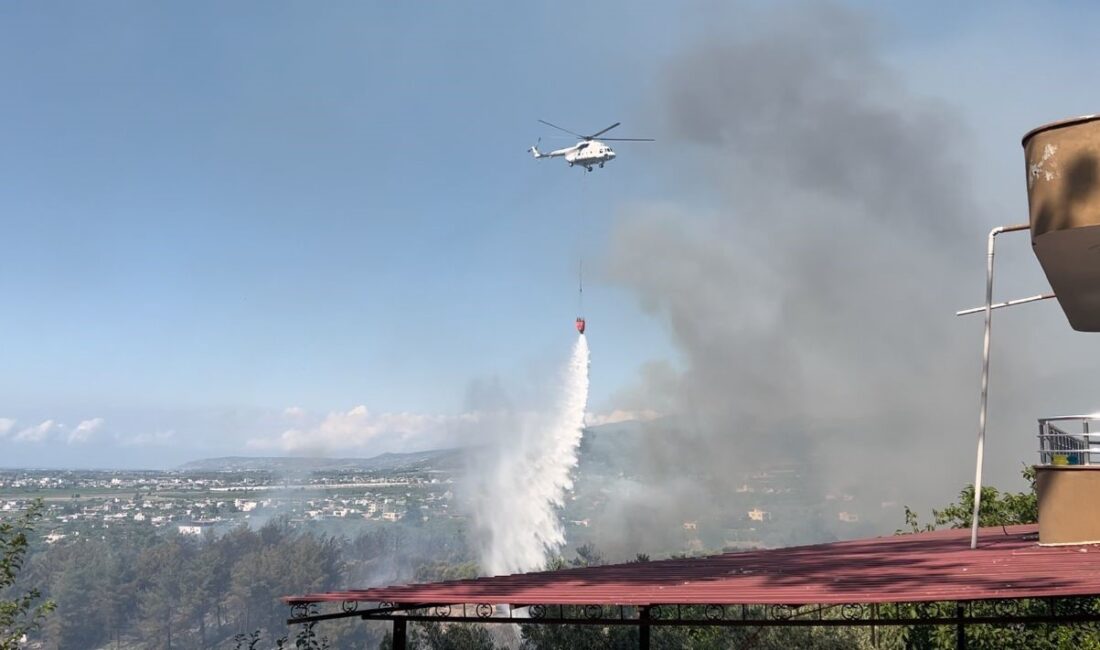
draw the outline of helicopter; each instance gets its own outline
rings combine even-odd
[[[595,138],[619,126],[622,122],[617,122],[591,135],[582,135],[540,119],[540,123],[562,131],[582,140],[572,146],[544,153],[539,151],[537,143],[528,150],[536,159],[564,157],[570,167],[577,165],[583,166],[586,172],[591,172],[593,167],[597,166],[601,168],[616,157],[616,153],[602,141],[637,141],[652,142],[653,138],[605,138],[601,141]]]

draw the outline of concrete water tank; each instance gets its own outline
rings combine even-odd
[[[1072,327],[1080,331],[1100,331],[1100,115],[1090,115],[1049,124],[1030,131],[1023,138],[1026,162],[1030,223],[1033,249]]]

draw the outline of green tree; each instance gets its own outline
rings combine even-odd
[[[0,596],[0,641],[0,650],[13,650],[25,635],[40,628],[47,615],[54,609],[54,602],[47,600],[39,602],[41,595],[38,589],[32,588],[21,594],[6,595],[15,582],[17,574],[24,564],[29,545],[28,536],[33,530],[33,524],[43,515],[44,505],[41,499],[36,499],[20,516],[10,521],[0,521]]]
[[[256,629],[265,630],[269,636],[285,627],[286,607],[279,599],[283,596],[294,593],[325,591],[335,588],[343,573],[343,564],[338,541],[334,538],[306,533],[294,533],[281,524],[269,524],[259,531],[259,547],[248,551],[235,562],[231,573],[230,598],[231,608],[239,614],[238,625],[241,632]]]
[[[475,578],[479,576],[479,565],[473,561],[456,564],[445,562],[429,562],[418,567],[414,575],[414,581],[420,583],[435,582]]]
[[[113,640],[115,649],[121,645],[121,637],[130,622],[131,613],[138,607],[137,595],[135,587],[136,578],[133,562],[129,561],[130,547],[124,544],[116,545],[112,544],[104,555],[98,559],[103,564],[106,577],[96,588],[95,593],[103,614],[102,624],[107,635]]]
[[[1095,625],[972,625],[967,628],[967,648],[983,650],[1024,648],[1051,650],[1086,648],[1100,649],[1100,629]],[[1031,484],[1028,491],[1015,493],[1003,492],[992,486],[983,486],[979,523],[982,527],[1034,523],[1038,521],[1038,500],[1036,491],[1034,467],[1025,467],[1021,475]],[[917,513],[905,507],[906,528],[913,532],[933,530],[940,527],[967,528],[971,525],[974,485],[967,485],[959,494],[958,501],[942,508],[932,510],[933,523],[921,524]],[[935,649],[956,647],[955,629],[949,627],[916,626],[903,629],[906,648]],[[1043,601],[1023,599],[1018,604],[1021,611],[1038,615],[1043,614],[1049,605]],[[978,611],[971,614],[995,615],[994,605],[976,604]],[[1083,598],[1079,604],[1080,608],[1093,609],[1100,604],[1100,599]],[[990,607],[990,611],[982,612],[984,607]]]
[[[107,624],[109,601],[99,597],[88,598],[92,594],[100,596],[103,587],[110,584],[109,544],[99,539],[81,538],[62,545],[54,545],[50,550],[51,560],[55,563],[56,571],[48,583],[50,597],[64,615],[52,617],[44,627],[44,635],[50,644],[62,649],[96,647],[102,645],[112,631]]]
[[[605,565],[602,555],[594,545],[587,543],[576,548],[577,557],[571,562],[573,566],[582,567]]]
[[[411,650],[496,650],[500,647],[493,642],[491,634],[485,626],[473,624],[445,624],[430,622],[410,625],[407,632],[407,647]],[[386,632],[378,646],[380,650],[388,650],[393,647],[392,633]],[[575,650],[579,647],[591,647],[589,646],[572,646],[570,650]]]
[[[752,648],[756,650],[785,650],[791,648],[817,648],[832,650],[869,647],[867,631],[851,628],[823,627],[762,627],[754,628],[667,626],[653,626],[651,630],[651,644],[653,648],[667,650],[725,650],[729,648]],[[638,647],[639,630],[631,626],[612,626],[554,625],[522,625],[522,649],[527,650],[575,650],[579,648],[608,648],[614,650],[632,650]],[[582,618],[581,608],[566,608],[567,615]],[[703,617],[702,610],[693,611],[685,606],[684,613],[693,617]]]
[[[1035,472],[1033,467],[1025,467],[1020,474],[1029,482],[1030,487],[1029,491],[1016,493],[1002,492],[991,486],[983,486],[981,494],[981,510],[979,516],[979,525],[983,527],[1036,523],[1038,519],[1038,500],[1035,488]],[[950,504],[939,510],[932,509],[933,523],[921,525],[917,514],[906,505],[905,509],[906,527],[912,532],[930,531],[940,527],[961,528],[968,528],[971,524],[974,495],[974,485],[970,484],[960,491],[958,501]]]
[[[138,557],[137,561],[141,599],[139,607],[138,632],[146,648],[170,649],[189,645],[180,638],[186,635],[186,614],[181,607],[181,600],[188,586],[184,582],[188,566],[189,545],[178,537],[173,537],[158,545],[142,552]]]

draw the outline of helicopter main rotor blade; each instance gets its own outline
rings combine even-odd
[[[586,139],[593,139],[615,128],[621,124],[621,122],[617,122],[592,135],[586,137]]]
[[[567,133],[581,139],[589,139],[584,136],[564,128],[540,119],[539,118],[538,122],[551,127]]]
[[[656,141],[652,138],[601,138],[602,141],[629,141],[648,142],[652,142]]]

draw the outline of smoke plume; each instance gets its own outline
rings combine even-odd
[[[723,501],[752,470],[789,462],[805,467],[801,480],[812,493],[863,491],[887,501],[891,494],[915,505],[948,498],[969,479],[976,403],[976,344],[972,331],[954,320],[953,311],[980,296],[982,216],[968,187],[966,137],[948,108],[912,96],[879,56],[871,24],[847,10],[814,6],[751,17],[739,33],[695,46],[670,62],[657,88],[666,130],[661,145],[675,157],[667,176],[684,178],[691,202],[631,205],[618,216],[610,260],[611,278],[635,294],[645,310],[666,323],[680,358],[648,367],[627,408],[670,401],[677,417],[649,427],[643,443],[619,449],[652,480],[631,490],[612,491],[605,530],[664,530]],[[894,510],[884,520],[900,526],[900,514]]]

